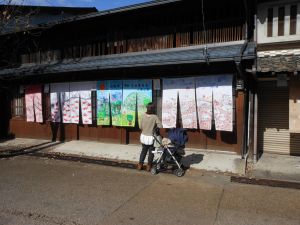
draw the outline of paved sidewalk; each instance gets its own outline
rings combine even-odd
[[[141,149],[141,146],[137,145],[130,145],[110,144],[88,141],[74,141],[59,143],[61,142],[49,142],[49,140],[43,140],[27,139],[15,138],[17,139],[1,142],[0,143],[0,149],[11,149],[10,154],[13,154],[13,150],[17,151],[17,154],[25,150],[24,154],[34,152],[40,152],[50,154],[60,154],[83,157],[122,162],[127,162],[136,164],[138,162]],[[218,172],[229,173],[240,175],[244,175],[246,163],[240,156],[232,153],[217,151],[210,151],[190,149],[186,149],[186,155],[184,156],[183,163],[186,167],[201,170]]]
[[[261,157],[255,165],[254,163],[252,170],[251,170],[249,175],[252,177],[259,178],[265,178],[277,180],[284,180],[300,182],[300,157],[298,156],[281,155],[264,153]]]
[[[121,161],[126,161],[136,163],[138,162],[141,149],[141,146],[137,145],[126,145],[108,144],[96,142],[82,141],[70,141],[58,146],[50,151],[52,152],[83,156],[94,157],[104,159],[114,160]],[[245,171],[245,162],[240,156],[235,154],[217,151],[208,151],[200,150],[186,149],[186,155],[184,156],[183,163],[186,167],[203,170],[210,171],[214,171],[238,174],[244,175]]]

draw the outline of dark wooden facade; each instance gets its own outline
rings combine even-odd
[[[245,40],[246,36],[246,32],[251,33],[252,24],[250,24],[246,27],[247,14],[245,12],[245,7],[242,1],[235,0],[221,1],[204,1],[204,21],[202,14],[202,8],[201,1],[195,0],[178,1],[168,4],[147,7],[137,10],[132,10],[117,12],[107,12],[101,13],[97,16],[93,16],[73,22],[62,23],[50,29],[44,31],[35,39],[30,38],[26,44],[31,47],[26,49],[21,53],[21,63],[42,63],[51,60],[60,60],[70,58],[79,58],[94,56],[146,51],[171,48],[175,48],[213,43],[222,43]],[[249,13],[251,8],[249,3]]]
[[[212,44],[239,42],[251,40],[251,21],[245,12],[245,7],[251,8],[252,4],[245,6],[242,1],[235,0],[223,1],[204,1],[206,7],[202,10],[201,1],[191,0],[183,0],[166,4],[150,6],[139,9],[133,9],[100,13],[98,16],[91,16],[73,21],[67,21],[44,30],[36,30],[42,34],[26,41],[28,48],[20,52],[19,63],[30,63],[41,64],[52,61],[59,63],[61,60],[70,59],[79,60],[88,56],[127,54],[134,52],[145,52],[149,51]],[[43,74],[33,74],[29,77],[22,77],[15,80],[12,86],[37,83],[46,84],[57,82],[70,82],[86,80],[117,79],[159,79],[171,77],[197,76],[230,73],[236,78],[242,76],[233,61],[223,62],[220,58],[220,62],[210,63],[179,65],[158,65],[150,67],[136,67],[100,70],[84,71],[71,73]],[[106,126],[65,124],[54,124],[47,120],[49,113],[49,95],[45,94],[44,99],[45,104],[44,111],[45,122],[41,124],[37,123],[27,123],[24,116],[10,118],[10,130],[16,137],[39,138],[57,140],[91,140],[110,143],[131,144],[138,144],[140,132],[138,128],[130,128]],[[187,147],[205,149],[223,150],[241,154],[243,151],[245,123],[245,108],[246,94],[242,91],[235,91],[234,96],[234,132],[229,132],[193,130],[188,130],[189,140]],[[252,65],[251,60],[241,64],[242,71],[247,64]],[[155,95],[154,102],[158,101]],[[162,130],[163,136],[166,131]]]

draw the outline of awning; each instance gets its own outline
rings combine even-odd
[[[52,74],[83,71],[93,71],[109,69],[144,67],[178,64],[189,64],[213,62],[221,62],[234,61],[241,56],[241,50],[244,46],[242,42],[234,43],[225,45],[220,44],[216,45],[208,45],[206,52],[205,50],[205,46],[196,46],[152,51],[133,53],[129,53],[101,56],[91,57],[79,59],[65,60],[56,63],[44,64],[24,65],[20,67],[0,70],[0,76],[4,79],[9,79],[13,78],[33,75]],[[243,54],[243,59],[255,59],[255,44],[249,42]]]

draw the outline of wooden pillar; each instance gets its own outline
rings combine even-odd
[[[0,86],[0,101],[2,104],[2,110],[0,110],[0,138],[6,138],[8,135],[10,115],[11,114],[10,109],[11,109],[10,104],[10,100],[7,91],[3,90],[2,91]]]
[[[236,152],[241,155],[243,153],[244,143],[244,135],[245,117],[244,107],[245,99],[245,93],[242,91],[238,91],[236,97],[236,120],[237,138],[237,147]]]

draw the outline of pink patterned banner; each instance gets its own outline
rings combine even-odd
[[[25,97],[26,113],[26,121],[29,122],[33,122],[35,121],[34,114],[34,103],[33,98],[34,100],[34,94],[30,93],[30,87],[26,87],[25,92]]]
[[[214,115],[216,130],[225,131],[233,131],[233,100],[232,79],[233,79],[232,75],[220,75],[218,76],[217,77],[217,84],[218,85],[213,88],[213,99]]]
[[[40,85],[40,92],[35,93],[34,96],[34,108],[35,112],[36,122],[41,123],[43,122],[43,118],[42,103],[42,95],[41,91],[42,89]]]
[[[195,94],[195,85],[194,78],[178,78],[176,79],[163,79],[163,89],[162,112],[162,122],[164,128],[175,128],[177,124],[177,113],[178,95],[179,99],[181,118],[181,128],[197,129],[197,116]]]
[[[80,91],[81,107],[82,119],[82,123],[85,124],[92,124],[92,108],[91,95],[91,91]]]
[[[63,123],[71,123],[71,116],[70,99],[70,92],[68,91],[64,92],[61,92],[60,95],[61,107],[62,111],[62,115]],[[68,89],[69,91],[69,85],[67,82],[66,86],[66,90]]]
[[[216,82],[217,82],[216,78],[213,76],[203,76],[199,77],[195,78],[196,87],[197,105],[198,115],[199,125],[200,129],[207,130],[211,130],[212,126],[212,111],[213,87],[216,86]]]
[[[79,112],[80,94],[80,82],[72,82],[74,83],[70,83],[70,100],[71,118],[71,123],[79,124]]]
[[[27,86],[25,90],[25,98],[26,110],[26,114],[27,122],[36,122],[41,123],[43,122],[42,103],[42,86],[40,85],[29,85],[31,86]]]
[[[197,129],[197,118],[195,92],[195,83],[194,78],[181,78],[177,81],[179,84],[179,89],[178,87],[179,97],[180,110],[182,122],[182,128],[195,129]]]

